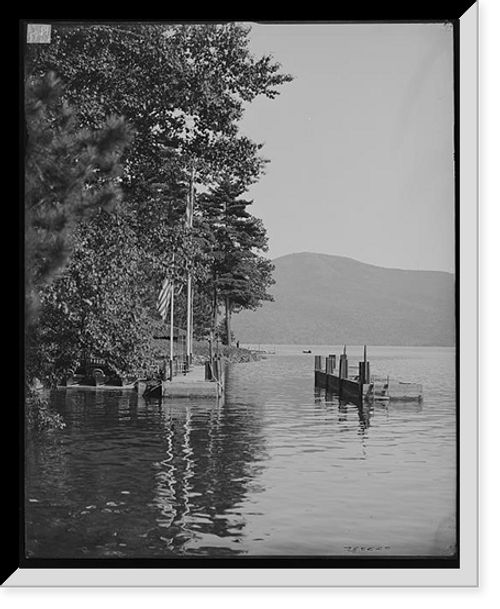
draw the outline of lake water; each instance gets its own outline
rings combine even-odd
[[[180,400],[146,401],[132,392],[70,389],[57,392],[54,399],[67,427],[26,440],[26,552],[32,558],[142,558],[256,556],[440,556],[452,554],[455,540],[456,455],[455,351],[447,348],[371,348],[368,354],[372,373],[424,384],[424,402],[357,407],[314,388],[314,354],[340,353],[340,347],[260,346],[276,352],[262,361],[229,366],[225,402]],[[352,364],[362,356],[362,348],[347,350]],[[310,355],[301,352],[306,348],[314,352]]]

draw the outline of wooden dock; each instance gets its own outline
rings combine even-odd
[[[141,380],[136,383],[136,387],[138,394],[145,397],[160,398],[181,398],[218,399],[223,397],[225,386],[225,380],[224,367],[220,362],[216,374],[212,374],[212,370],[208,364],[191,366],[189,372],[178,374],[173,376],[172,380]]]
[[[337,394],[339,398],[358,403],[366,401],[421,401],[423,397],[423,388],[421,384],[403,382],[385,377],[375,376],[370,373],[370,364],[366,358],[366,346],[364,350],[364,358],[354,367],[350,367],[345,347],[337,362],[337,356],[331,354],[326,357],[315,355],[315,385]]]

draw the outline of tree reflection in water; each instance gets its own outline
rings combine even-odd
[[[54,393],[54,404],[63,417],[67,428],[26,439],[26,554],[38,558],[149,558],[241,556],[288,554],[317,555],[346,554],[369,540],[402,555],[417,555],[434,550],[436,526],[453,510],[455,459],[455,407],[452,376],[444,373],[453,363],[452,353],[431,350],[427,356],[405,360],[397,350],[393,354],[394,365],[406,365],[409,371],[426,380],[425,404],[369,404],[361,406],[339,401],[337,396],[313,389],[312,366],[303,356],[275,356],[266,361],[238,365],[228,375],[227,401],[177,400],[145,401],[132,392],[70,389]]]
[[[225,554],[240,551],[233,546],[244,536],[245,518],[240,509],[248,494],[250,484],[252,493],[259,492],[254,480],[259,471],[258,463],[262,461],[264,444],[262,437],[258,435],[259,423],[255,410],[250,406],[244,409],[228,409],[222,401],[213,402],[193,401],[164,401],[157,406],[163,431],[165,457],[156,464],[155,484],[153,505],[158,509],[157,524],[162,530],[160,537],[165,543],[165,548],[180,555],[206,553]]]

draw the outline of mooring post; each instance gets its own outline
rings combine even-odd
[[[367,362],[359,362],[359,381],[360,385],[366,384],[370,382],[369,379],[369,363]]]
[[[367,355],[366,346],[365,344],[364,349],[363,361],[359,363],[359,381],[362,385],[370,382],[370,366],[367,360]]]
[[[362,402],[363,398],[363,390],[364,382],[365,368],[365,364],[364,360],[359,362],[358,383],[359,398]]]
[[[344,349],[342,355],[340,356],[339,367],[339,378],[342,379],[348,378],[348,361],[346,351],[346,347],[344,344]]]

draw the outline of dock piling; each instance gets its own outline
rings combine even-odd
[[[349,374],[349,370],[348,366],[349,366],[346,352],[346,348],[344,345],[344,351],[342,355],[340,356],[339,365],[339,378],[342,379],[347,379]]]
[[[365,345],[364,352],[363,361],[359,361],[359,383],[366,384],[370,383],[370,364],[367,360],[366,347]]]
[[[330,355],[326,357],[326,373],[330,375],[334,373],[335,367],[335,356]]]

